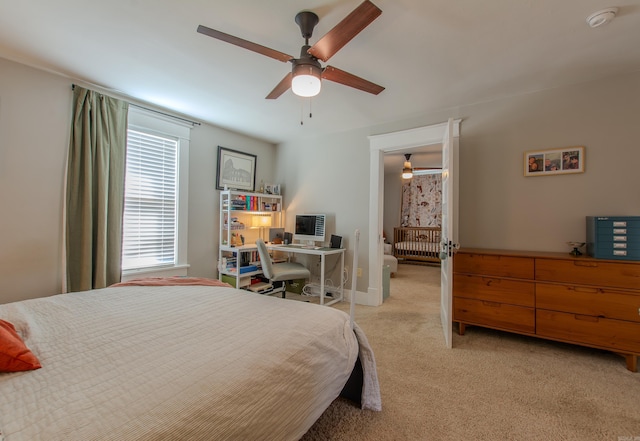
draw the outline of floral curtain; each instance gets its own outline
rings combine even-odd
[[[414,175],[412,179],[402,185],[402,193],[401,226],[406,227],[410,226],[415,227],[437,227],[441,226],[442,211],[442,185],[441,174],[431,174],[427,175]]]

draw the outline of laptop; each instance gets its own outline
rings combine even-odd
[[[270,228],[269,231],[269,242],[272,243],[283,243],[284,239],[284,228]]]

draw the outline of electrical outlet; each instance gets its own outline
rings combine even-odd
[[[362,277],[362,268],[357,268],[357,277]]]

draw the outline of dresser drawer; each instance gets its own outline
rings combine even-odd
[[[528,279],[533,279],[534,275],[534,258],[484,254],[466,253],[460,252],[455,254],[453,271],[460,273],[464,273],[486,275],[500,277],[504,277]]]
[[[534,309],[520,306],[516,306],[502,303],[470,299],[460,298],[453,298],[453,320],[469,324],[479,325],[504,330],[534,334],[535,330],[535,316]]]
[[[626,263],[599,262],[593,259],[579,260],[581,259],[568,260],[537,258],[535,265],[535,280],[563,282],[574,284],[604,286],[617,288],[640,289],[640,264]]]
[[[640,292],[636,294],[628,292],[618,291],[606,288],[598,288],[536,283],[536,308],[601,317],[631,321],[640,322]]]
[[[539,309],[536,312],[536,334],[540,336],[570,342],[605,348],[611,350],[618,350],[640,354],[640,323],[621,321],[584,315],[580,315]]]
[[[640,243],[640,228],[636,229],[624,228],[617,229],[613,229],[605,231],[601,229],[598,230],[598,234],[597,241],[599,243],[603,242],[622,243],[631,243],[636,244]]]
[[[640,217],[636,216],[604,217],[599,217],[589,216],[586,218],[588,223],[591,222],[596,229],[606,231],[616,229],[640,229]]]
[[[615,244],[599,244],[598,246],[594,245],[592,249],[593,257],[601,259],[640,260],[640,245],[633,246],[629,245],[624,247],[619,246],[628,244]]]
[[[535,307],[535,282],[530,282],[479,276],[464,274],[454,274],[453,279],[453,296],[460,297],[497,302],[530,307]]]

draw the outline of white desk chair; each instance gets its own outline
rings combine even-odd
[[[278,292],[282,292],[282,298],[285,298],[286,290],[285,281],[290,281],[298,279],[310,279],[311,275],[309,270],[301,264],[292,262],[272,263],[267,247],[262,239],[258,239],[256,242],[261,263],[263,273],[274,287],[274,290],[268,294],[273,294]]]

